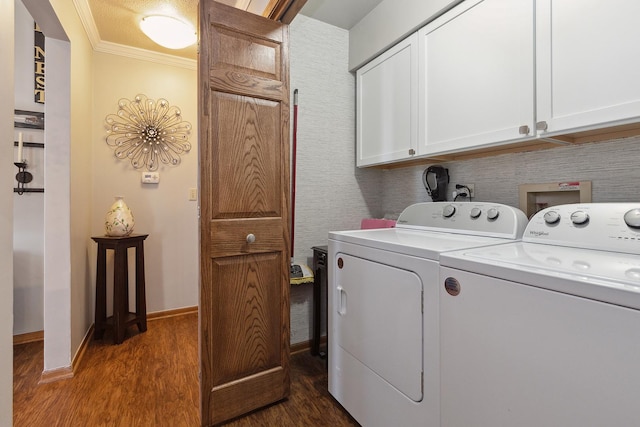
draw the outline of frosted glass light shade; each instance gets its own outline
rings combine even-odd
[[[192,26],[175,18],[167,16],[154,15],[143,18],[140,23],[140,27],[144,34],[156,43],[164,47],[171,49],[180,49],[194,44],[197,40],[196,32]]]

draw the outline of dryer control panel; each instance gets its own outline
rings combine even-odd
[[[521,238],[527,223],[526,215],[518,209],[507,205],[485,202],[426,202],[408,206],[399,217],[395,228],[404,228],[495,237],[510,239],[517,239]]]
[[[585,204],[572,204],[553,206],[540,211],[533,216],[526,229],[523,237],[523,241],[564,246],[612,251],[635,254],[640,254],[640,203],[587,203]]]

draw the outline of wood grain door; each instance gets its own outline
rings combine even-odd
[[[288,223],[289,201],[289,99],[288,26],[283,24],[208,0],[200,1],[199,101],[201,218],[200,223],[201,254],[200,313],[201,400],[202,426],[216,424],[285,398],[289,393],[289,238]]]

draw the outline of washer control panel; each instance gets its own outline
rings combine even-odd
[[[607,250],[627,253],[640,254],[640,203],[589,203],[585,204],[573,204],[553,206],[540,211],[531,218],[523,236],[524,241],[592,249]]]
[[[396,228],[427,229],[433,231],[438,231],[487,236],[511,239],[520,239],[528,221],[524,213],[518,209],[510,206],[496,203],[478,202],[428,202],[411,205],[404,210],[397,220]]]

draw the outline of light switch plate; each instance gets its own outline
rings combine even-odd
[[[197,199],[197,188],[189,188],[189,201],[196,201]]]
[[[152,172],[146,171],[148,172],[142,172],[141,177],[141,182],[147,184],[155,184],[159,183],[159,173],[157,172]]]

